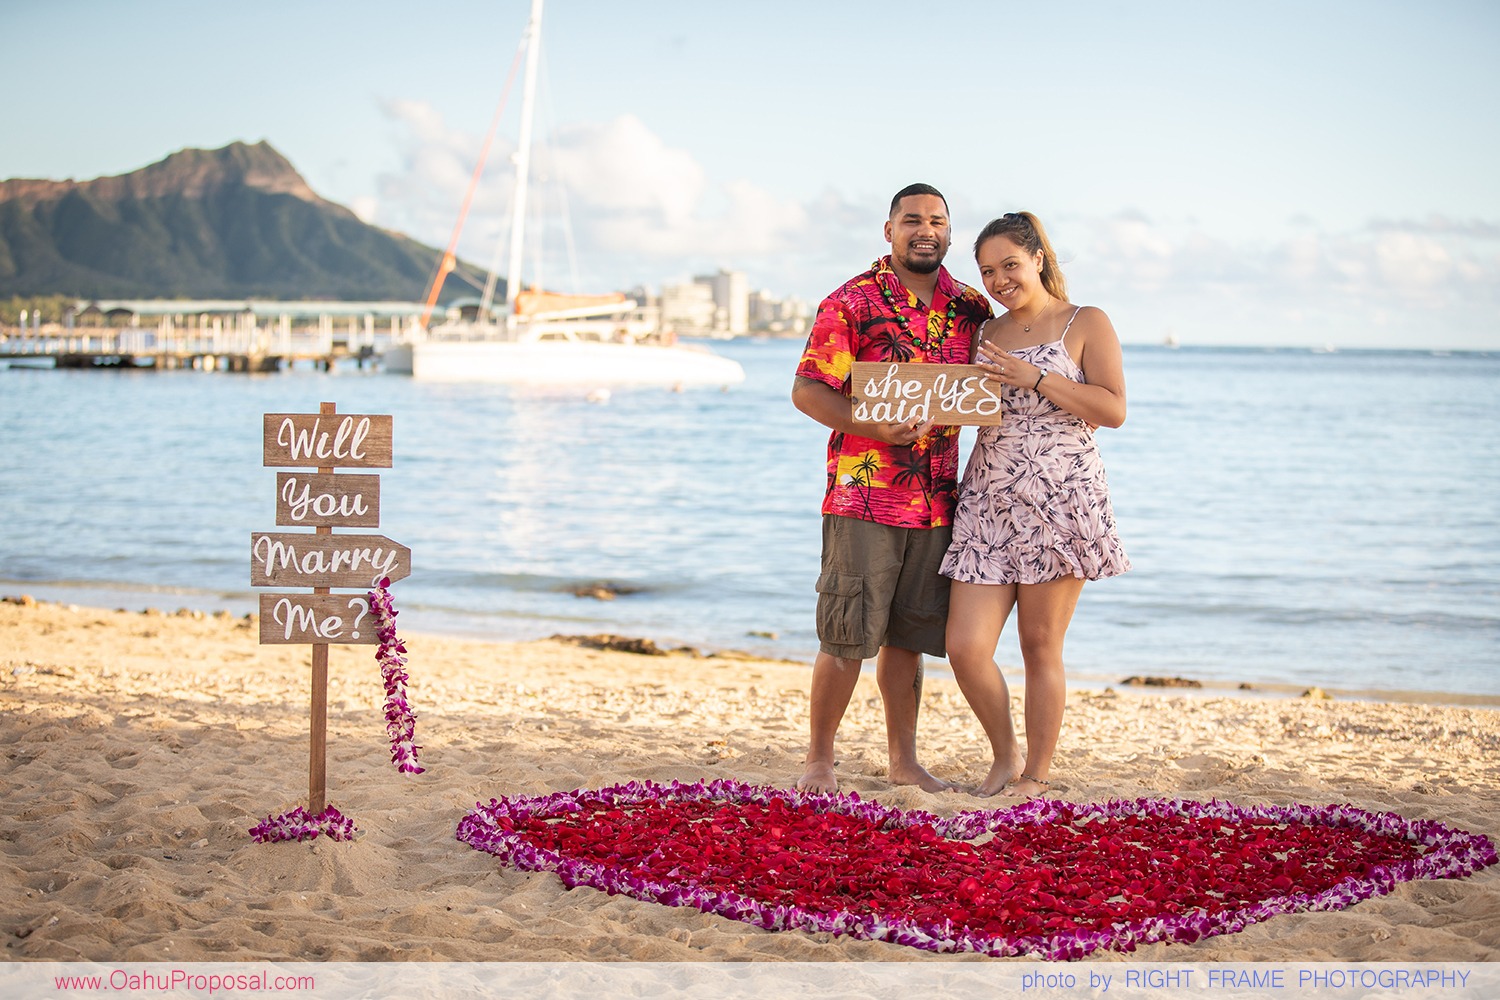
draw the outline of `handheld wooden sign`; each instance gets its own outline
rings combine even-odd
[[[1002,421],[1000,383],[987,378],[984,369],[974,365],[879,362],[854,362],[851,373],[851,391],[854,420],[877,424],[927,419],[941,425],[999,425]]]

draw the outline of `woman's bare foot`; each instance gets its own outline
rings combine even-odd
[[[1050,790],[1050,781],[1029,775],[1023,774],[1016,779],[1014,783],[1005,788],[1000,794],[1005,797],[1014,798],[1024,798],[1028,799],[1047,794]]]
[[[997,758],[986,777],[972,793],[979,797],[991,797],[1002,791],[1021,775],[1022,766],[1019,762],[1019,748],[1017,748],[1009,758]]]
[[[803,774],[796,783],[796,788],[805,792],[820,793],[832,793],[837,791],[838,784],[832,763],[823,762],[808,762],[805,767]]]
[[[892,766],[888,776],[892,785],[915,785],[927,792],[938,792],[952,789],[952,785],[932,775],[921,765],[913,763],[908,765]]]

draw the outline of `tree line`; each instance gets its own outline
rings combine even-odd
[[[27,314],[28,325],[35,322],[35,316],[39,311],[42,323],[63,323],[66,313],[75,308],[76,298],[63,295],[48,295],[46,296],[13,296],[6,300],[0,300],[0,325],[11,326],[19,325],[22,312]]]

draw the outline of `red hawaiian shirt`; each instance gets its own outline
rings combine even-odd
[[[796,374],[828,385],[847,395],[853,361],[881,361],[968,364],[975,331],[993,313],[981,292],[955,280],[941,267],[932,303],[923,304],[900,282],[887,255],[827,297],[820,305]],[[829,437],[826,493],[821,512],[867,520],[895,527],[926,528],[950,524],[957,498],[958,426],[939,426],[911,445],[894,445],[856,435],[835,432]]]

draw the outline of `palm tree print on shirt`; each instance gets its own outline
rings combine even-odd
[[[968,363],[974,331],[992,314],[981,292],[956,281],[941,269],[932,302],[924,304],[896,276],[886,256],[836,290],[820,304],[796,375],[821,382],[848,396],[850,366],[855,360],[894,363]],[[897,527],[926,528],[950,523],[956,498],[957,427],[937,427],[917,447],[901,446],[835,430],[830,434],[827,458],[827,484],[822,513],[861,518]],[[881,293],[882,287],[889,287],[895,302],[887,304]],[[896,304],[905,323],[892,313]]]
[[[879,360],[903,363],[910,362],[915,355],[915,346],[900,324],[891,319],[880,317],[870,323],[872,340],[883,355]]]
[[[893,486],[919,487],[928,513],[932,511],[932,482],[930,457],[927,453],[929,448],[923,446],[930,441],[930,436],[922,439],[908,448],[896,451],[894,456],[897,464],[897,469],[891,480]]]
[[[871,504],[872,490],[875,474],[880,468],[879,458],[873,450],[864,454],[853,468],[850,473],[853,484],[864,487],[862,494],[867,518],[873,518],[873,509]]]

